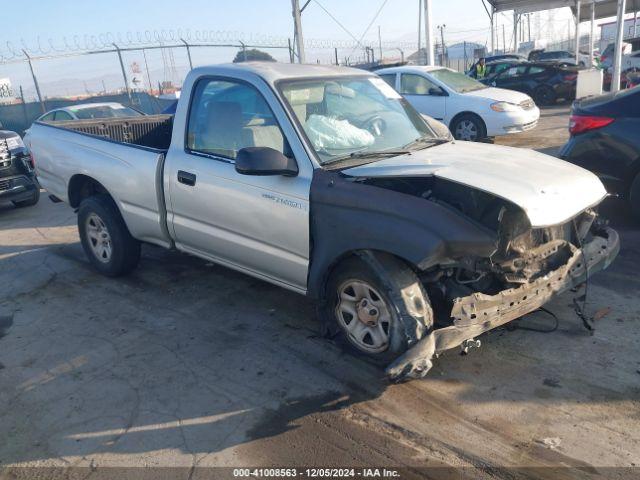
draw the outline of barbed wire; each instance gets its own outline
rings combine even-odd
[[[121,48],[147,48],[183,44],[206,46],[237,46],[248,45],[265,48],[289,48],[289,37],[233,31],[177,29],[161,29],[119,33],[107,32],[95,34],[64,36],[60,39],[36,37],[34,41],[28,42],[23,39],[0,43],[0,64],[26,60],[30,57],[46,58],[51,57],[87,54],[113,50],[114,46]],[[317,39],[305,39],[305,47],[309,49],[354,49],[360,47],[357,42],[349,40]],[[416,42],[404,41],[384,41],[381,46],[386,49],[411,48],[416,46]],[[364,42],[370,46],[378,46],[378,41]]]

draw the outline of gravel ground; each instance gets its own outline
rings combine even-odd
[[[624,244],[615,265],[598,276],[589,287],[589,312],[597,317],[595,334],[591,337],[573,313],[569,294],[549,305],[559,320],[559,329],[552,333],[500,329],[483,336],[483,347],[463,357],[453,350],[439,359],[427,379],[389,386],[380,369],[344,353],[329,341],[318,337],[313,306],[303,297],[190,256],[145,246],[140,266],[130,277],[115,280],[102,277],[90,268],[79,245],[74,213],[64,204],[53,204],[44,197],[36,207],[18,211],[8,204],[0,206],[0,342],[0,468],[0,478],[47,478],[55,472],[68,479],[77,471],[95,478],[114,476],[114,467],[168,467],[164,470],[123,470],[134,477],[202,477],[218,472],[203,467],[264,466],[403,466],[403,478],[449,473],[451,478],[462,478],[465,471],[475,478],[514,478],[512,468],[528,468],[523,475],[553,478],[586,478],[640,475],[640,424],[640,379],[639,286],[640,235],[620,202],[604,206]],[[538,129],[495,142],[554,152],[566,139],[567,105],[545,110]],[[517,322],[518,326],[548,327],[552,319],[539,314]],[[428,470],[424,467],[466,467],[470,470]],[[23,467],[61,467],[57,470],[28,469]]]

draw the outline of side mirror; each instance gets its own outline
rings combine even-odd
[[[235,168],[237,172],[244,175],[267,176],[279,175],[290,176],[296,176],[298,173],[298,168],[295,159],[287,157],[279,151],[269,147],[247,147],[240,150],[237,155],[235,163]]]
[[[431,96],[445,96],[446,94],[446,92],[440,88],[434,87],[430,87],[428,93]]]

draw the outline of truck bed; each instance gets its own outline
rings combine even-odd
[[[53,122],[48,124],[54,126],[94,136],[105,138],[116,142],[136,145],[161,150],[168,150],[171,139],[173,115],[159,114],[161,115],[149,115],[138,117],[97,119],[61,121]]]

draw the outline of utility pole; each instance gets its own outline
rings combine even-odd
[[[382,51],[381,32],[381,28],[379,24],[378,26],[378,32],[379,50],[379,62],[383,61],[382,60]]]
[[[506,53],[506,39],[505,26],[506,25],[502,24],[502,28],[503,44],[503,53]]]
[[[495,27],[495,14],[493,5],[491,5],[490,25],[491,33],[491,55],[495,55],[496,46],[495,41],[495,34],[496,36]]]
[[[527,25],[528,35],[528,41],[530,44],[531,40],[531,13],[528,13],[527,16],[527,21],[528,27]]]
[[[30,70],[33,80],[36,91],[41,108],[42,112],[45,113],[46,109],[41,93],[40,89],[33,67],[31,58],[23,48],[23,52],[28,61]]]
[[[424,11],[426,46],[426,51],[427,65],[435,65],[433,42],[432,21],[432,11],[431,4],[432,0],[424,0]]]
[[[513,33],[513,45],[514,53],[517,53],[518,49],[519,42],[518,41],[518,28],[519,16],[515,10],[514,12],[514,17],[513,15],[514,20]]]
[[[294,35],[296,43],[299,63],[305,63],[304,41],[302,32],[301,17],[302,10],[300,8],[299,4],[299,0],[292,0],[292,13],[294,21]]]
[[[338,56],[338,51],[337,47],[334,48],[335,60],[335,64],[338,65],[339,65]]]
[[[613,92],[619,91],[620,87],[621,70],[622,62],[622,46],[624,35],[624,18],[626,7],[626,0],[618,0],[617,11],[617,27],[613,66],[614,68],[612,77],[611,90]]]
[[[580,34],[580,26],[581,4],[581,0],[576,0],[576,6],[575,29],[575,59],[576,65],[580,65],[579,58]],[[587,66],[591,69],[591,64]]]
[[[421,53],[420,53],[423,47],[422,46],[421,40],[422,20],[422,11],[423,9],[422,4],[422,0],[419,0],[419,4],[418,27],[418,50],[417,50],[420,63],[422,57]]]
[[[443,25],[439,25],[436,27],[440,30],[441,40],[441,49],[442,47],[441,54],[441,66],[445,66],[445,52],[444,31],[445,27],[446,29],[446,24],[441,24]]]

